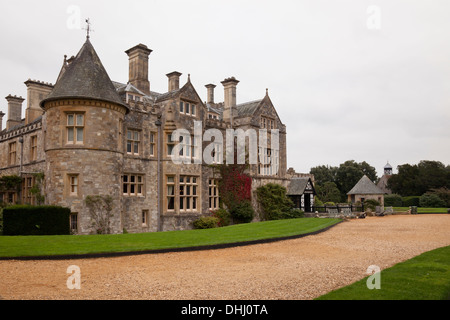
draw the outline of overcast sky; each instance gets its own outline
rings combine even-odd
[[[188,73],[201,98],[206,101],[206,83],[216,83],[216,101],[223,101],[223,87],[219,82],[232,75],[238,79],[237,102],[241,103],[264,98],[266,87],[282,121],[287,127],[288,167],[294,167],[297,172],[309,172],[310,168],[320,165],[337,166],[347,160],[364,161],[375,167],[379,176],[388,160],[394,168],[405,163],[415,164],[422,160],[436,160],[450,165],[450,8],[450,0],[345,0],[282,0],[276,1],[236,0],[218,1],[214,0],[92,1],[17,1],[1,2],[0,37],[0,99],[10,94],[26,97],[25,81],[29,78],[54,83],[62,65],[64,54],[75,56],[85,41],[85,18],[91,18],[93,31],[91,41],[113,81],[128,82],[128,58],[124,51],[141,42],[151,48],[149,74],[152,91],[167,92],[167,72],[178,71],[182,73],[181,84],[185,84]],[[2,100],[0,110],[7,113],[7,101]]]

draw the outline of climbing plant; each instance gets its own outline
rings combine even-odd
[[[110,221],[112,216],[113,202],[113,198],[107,194],[107,196],[101,195],[89,195],[84,199],[85,204],[88,209],[89,213],[92,223],[92,225],[95,230],[97,234],[110,234],[111,231],[110,226]]]

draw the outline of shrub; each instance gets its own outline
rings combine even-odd
[[[252,206],[250,201],[244,201],[240,203],[235,205],[230,211],[232,217],[234,222],[237,223],[248,223],[252,221],[254,216],[254,210]]]
[[[193,225],[195,229],[208,229],[215,228],[218,226],[219,220],[217,217],[209,216],[205,216],[199,218],[193,222]]]
[[[421,207],[429,207],[434,208],[445,207],[446,204],[438,195],[430,193],[426,193],[420,197],[420,199],[419,203]]]
[[[268,184],[257,188],[257,193],[258,201],[261,207],[264,214],[264,218],[267,220],[276,220],[281,219],[290,218],[294,207],[294,204],[290,198],[286,194],[286,188],[280,185],[272,183]]]
[[[324,205],[324,204],[316,195],[314,198],[314,205],[317,207],[323,207]]]
[[[227,226],[230,224],[231,220],[231,214],[226,210],[222,208],[212,212],[213,216],[214,217],[218,218],[218,226],[220,227]]]
[[[420,204],[419,205],[420,200],[420,196],[409,196],[405,197],[402,197],[402,202],[403,202],[402,206],[404,207],[417,206],[417,208]]]
[[[393,194],[389,195],[385,195],[384,200],[384,202],[385,206],[400,207],[402,207],[403,204],[401,195],[396,194]]]
[[[376,206],[379,206],[380,204],[380,202],[374,199],[368,199],[364,201],[364,207],[367,208],[372,209],[370,210],[374,211],[376,210]]]
[[[9,207],[3,209],[3,235],[70,235],[70,209],[57,206],[41,206],[18,205]]]

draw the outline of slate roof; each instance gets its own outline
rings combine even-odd
[[[63,66],[64,72],[62,72],[52,91],[48,97],[41,102],[41,108],[46,102],[66,98],[85,98],[99,100],[114,103],[123,106],[128,109],[127,105],[121,99],[99,58],[88,37],[86,41],[72,62]]]
[[[255,100],[257,101],[253,101],[240,104],[236,106],[236,108],[238,112],[238,117],[244,117],[253,116],[254,112],[255,112],[262,101],[263,100]]]
[[[348,195],[357,194],[384,194],[384,190],[383,192],[379,187],[377,187],[365,174],[352,189],[347,193]]]
[[[298,177],[300,178],[292,178],[288,187],[287,191],[287,195],[303,195],[305,191],[307,185],[310,180],[310,178],[302,177]]]

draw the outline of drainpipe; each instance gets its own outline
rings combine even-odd
[[[19,175],[21,179],[21,184],[25,183],[22,181],[23,163],[23,141],[24,143],[23,135],[19,137],[19,142],[21,145],[21,151],[20,164]],[[21,201],[22,195],[22,191],[23,185],[22,185],[18,193],[18,199],[19,203],[23,203]]]
[[[162,123],[159,118],[158,118],[155,124],[157,127],[158,136],[157,151],[157,195],[158,193],[157,200],[157,232],[162,231],[161,222],[161,193],[162,189],[161,185],[162,181],[161,174],[161,159],[162,147],[161,149],[162,144],[161,127]]]

